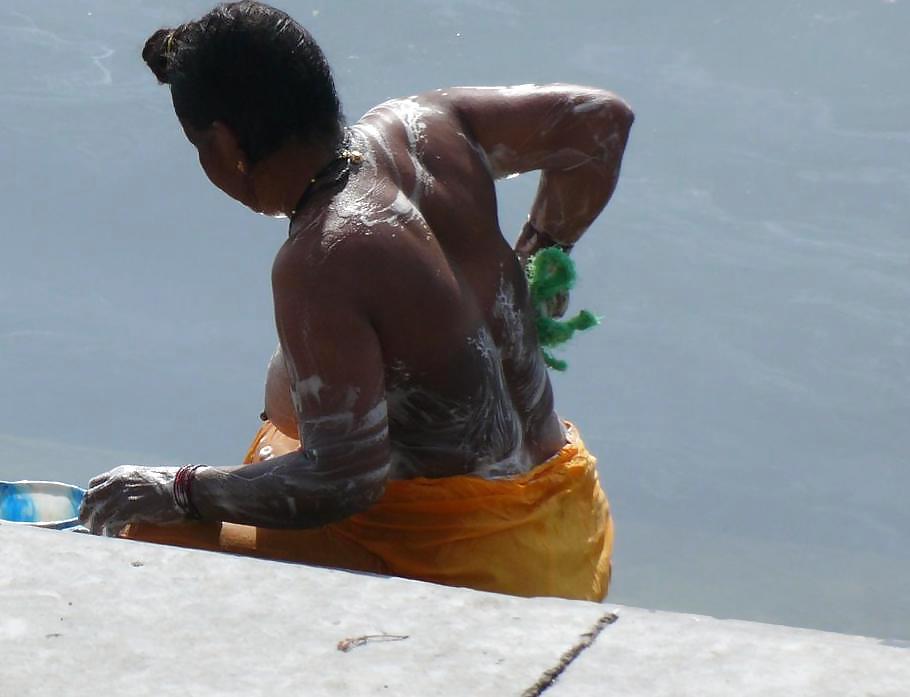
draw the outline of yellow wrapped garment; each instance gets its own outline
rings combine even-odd
[[[597,478],[596,460],[586,449],[575,428],[569,425],[568,442],[556,455],[523,476],[491,480],[473,476],[389,480],[383,498],[366,511],[325,527],[308,530],[277,530],[225,523],[189,523],[176,526],[132,525],[126,534],[130,538],[355,570],[368,571],[521,596],[553,596],[598,601],[606,596],[610,579],[613,530],[608,502]],[[290,452],[300,445],[267,422],[259,431],[246,458],[247,463]]]

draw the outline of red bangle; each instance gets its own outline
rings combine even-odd
[[[201,516],[192,499],[192,488],[195,477],[196,470],[205,465],[185,465],[179,468],[175,476],[173,484],[173,495],[175,503],[188,519],[199,520]]]

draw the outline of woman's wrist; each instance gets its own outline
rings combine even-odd
[[[173,495],[174,501],[177,507],[184,515],[187,519],[194,520],[200,520],[202,517],[193,499],[193,483],[194,485],[197,470],[206,465],[185,465],[179,468],[175,476],[173,483]]]
[[[575,243],[566,243],[557,239],[547,232],[536,227],[529,219],[525,224],[525,229],[523,230],[522,237],[529,240],[533,253],[542,249],[555,247],[567,254],[571,252]]]

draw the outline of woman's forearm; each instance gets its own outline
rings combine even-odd
[[[623,156],[634,117],[631,110],[622,102],[608,101],[585,116],[591,120],[585,129],[587,137],[581,138],[573,158],[559,163],[559,167],[543,168],[537,193],[528,220],[533,228],[544,233],[561,245],[570,246],[575,244],[606,206],[616,189]]]
[[[366,509],[382,495],[387,474],[387,466],[368,468],[326,470],[322,465],[318,471],[304,451],[298,451],[253,465],[218,468],[207,467],[197,470],[192,485],[192,502],[203,520],[214,520],[274,528],[312,528],[338,521]]]
[[[618,164],[608,166],[601,162],[590,162],[572,169],[545,171],[541,173],[537,194],[530,212],[529,223],[535,230],[546,233],[554,241],[563,246],[570,246],[575,244],[606,206],[615,190],[619,174]]]

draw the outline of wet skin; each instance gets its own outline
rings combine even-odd
[[[192,495],[203,518],[271,527],[312,527],[348,517],[378,500],[389,478],[469,476],[499,477],[526,472],[555,453],[566,443],[563,426],[553,407],[553,395],[537,340],[521,261],[541,245],[540,230],[562,243],[575,243],[607,203],[615,187],[633,115],[626,104],[609,92],[573,86],[454,89],[379,104],[351,127],[351,147],[364,155],[343,187],[317,193],[297,214],[272,269],[279,347],[267,372],[266,411],[282,432],[302,438],[302,450],[247,467],[198,469]],[[167,469],[120,468],[93,480],[83,517],[95,531],[115,531],[131,520],[170,522],[182,516],[168,499],[173,472]],[[514,250],[505,239],[498,225],[495,178],[542,169],[540,186],[529,221]],[[197,137],[191,134],[212,182],[255,210],[255,189],[211,171]]]

